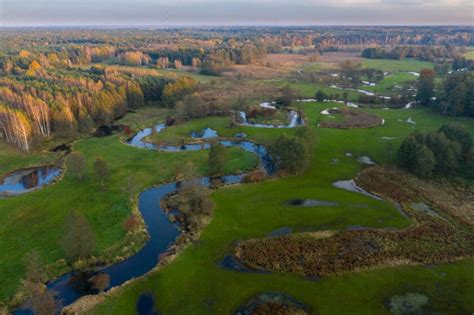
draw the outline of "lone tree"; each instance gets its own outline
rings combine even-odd
[[[323,91],[322,90],[318,90],[315,95],[315,98],[318,102],[322,102],[326,100],[327,98],[328,100],[328,95]]]
[[[180,182],[194,179],[198,176],[198,172],[195,165],[190,161],[187,162],[178,164],[175,169],[175,181]]]
[[[225,164],[227,160],[227,155],[225,149],[223,145],[217,142],[215,142],[211,144],[211,148],[209,154],[208,162],[209,174],[211,177],[216,176],[223,175],[224,171]]]
[[[296,174],[302,172],[309,166],[311,153],[308,145],[304,138],[298,137],[291,138],[284,134],[283,133],[270,148],[270,152],[276,166],[279,170],[287,172],[291,174]]]
[[[212,200],[209,196],[205,188],[201,185],[193,181],[188,183],[181,189],[180,194],[184,203],[184,207],[188,209],[188,213],[197,214],[211,214],[214,204]]]
[[[293,102],[295,100],[296,96],[293,90],[289,84],[286,85],[280,89],[280,95],[277,99],[277,103],[283,106],[290,106]]]
[[[105,190],[105,186],[104,182],[110,175],[110,173],[107,162],[102,158],[96,158],[96,159],[94,163],[94,169],[101,182],[102,189]]]
[[[86,169],[86,160],[83,154],[79,152],[74,152],[69,155],[69,156],[66,163],[67,168],[71,175],[81,180],[85,177]]]
[[[86,258],[92,255],[96,247],[96,239],[91,227],[85,217],[76,211],[72,209],[66,216],[64,224],[64,230],[61,244],[66,256],[67,260],[72,263],[80,259]]]

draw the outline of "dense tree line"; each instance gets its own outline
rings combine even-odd
[[[107,125],[124,114],[127,109],[136,109],[148,102],[157,102],[162,106],[172,107],[187,94],[197,88],[197,82],[189,77],[182,77],[175,79],[148,75],[139,68],[135,71],[113,66],[94,65],[88,69],[70,67],[75,62],[87,62],[102,60],[114,56],[117,52],[111,45],[95,49],[88,47],[76,47],[69,49],[69,53],[63,55],[52,52],[44,54],[22,50],[17,54],[0,56],[0,64],[3,75],[0,79],[0,138],[28,152],[37,141],[51,137],[53,133],[70,134],[91,132],[97,126]],[[118,55],[122,63],[134,66],[144,65],[150,61],[148,56],[140,52],[125,52]]]
[[[110,29],[70,29],[62,28],[16,29],[11,28],[0,33],[3,39],[9,42],[10,49],[16,49],[28,46],[42,49],[47,42],[50,47],[57,47],[85,45],[110,45],[122,50],[131,49],[144,49],[148,51],[160,49],[176,49],[175,45],[179,42],[184,43],[188,47],[199,48],[203,47],[208,48],[238,40],[253,41],[259,41],[273,45],[290,46],[319,45],[323,46],[348,45],[473,45],[472,28],[463,26],[455,27],[451,26],[423,27],[393,26],[379,27],[337,26],[273,27],[261,27],[222,28],[218,27],[169,29],[142,30],[130,28]]]
[[[417,84],[418,91],[416,98],[420,105],[431,107],[444,115],[457,116],[474,116],[474,73],[470,71],[461,71],[452,73],[441,80],[439,84],[436,84],[436,73],[432,70],[426,69],[421,71]]]
[[[418,176],[428,178],[434,175],[449,176],[458,176],[471,179],[474,178],[474,151],[471,136],[464,126],[456,124],[448,124],[442,126],[438,131],[426,133],[416,132],[407,137],[403,142],[398,150],[397,161],[400,167]]]
[[[367,48],[363,50],[362,57],[372,59],[394,59],[398,60],[406,58],[414,58],[429,61],[434,61],[442,59],[447,59],[452,60],[461,58],[462,53],[458,47],[452,46],[397,46],[392,48],[383,48],[379,47],[373,48]]]

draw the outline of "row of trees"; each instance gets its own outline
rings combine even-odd
[[[443,176],[458,176],[471,179],[474,178],[474,151],[471,136],[464,126],[455,124],[448,124],[441,127],[438,131],[426,133],[416,132],[407,137],[400,146],[397,157],[398,165],[402,168],[421,177],[429,178],[435,174]]]

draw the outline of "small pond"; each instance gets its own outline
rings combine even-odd
[[[7,175],[2,181],[0,185],[0,196],[14,196],[26,193],[43,187],[53,182],[62,172],[62,168],[51,166],[44,166],[35,168],[18,170]]]

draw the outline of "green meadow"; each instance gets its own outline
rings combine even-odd
[[[318,121],[325,118],[319,111],[339,104],[305,103],[304,112],[317,137],[317,143],[310,169],[302,175],[277,179],[272,179],[259,183],[226,187],[214,192],[212,197],[216,203],[213,220],[203,232],[199,240],[187,248],[171,263],[160,270],[115,292],[90,313],[95,314],[124,314],[134,312],[137,299],[141,293],[151,292],[155,296],[157,310],[165,314],[230,314],[240,305],[261,291],[283,291],[311,306],[317,314],[379,314],[388,313],[383,303],[393,295],[413,292],[424,294],[429,297],[431,306],[438,311],[449,313],[473,312],[474,308],[467,292],[474,290],[474,281],[465,275],[474,271],[472,260],[433,267],[414,266],[402,266],[329,277],[316,281],[290,275],[243,273],[224,269],[218,265],[236,241],[264,236],[277,228],[290,227],[295,231],[341,230],[354,225],[383,228],[403,228],[411,223],[397,211],[393,204],[335,188],[330,184],[336,180],[351,179],[363,167],[357,160],[357,156],[367,155],[378,163],[392,163],[398,146],[403,137],[416,130],[435,130],[448,121],[463,121],[474,135],[473,121],[445,118],[425,109],[397,110],[367,110],[376,113],[385,119],[385,125],[369,129],[341,130],[316,128]],[[293,132],[289,130],[260,129],[249,127],[228,128],[224,118],[206,118],[171,128],[159,135],[157,141],[180,141],[192,130],[211,127],[219,131],[220,135],[230,135],[242,131],[261,143],[271,143],[281,132]],[[302,199],[307,198],[338,202],[338,207],[299,208],[286,205],[286,201],[297,198]],[[411,117],[417,125],[405,122]],[[345,156],[347,152],[353,153],[354,157]],[[384,141],[383,137],[395,138]]]
[[[24,272],[23,259],[28,252],[37,250],[45,264],[51,264],[65,257],[59,242],[62,236],[64,218],[69,210],[74,209],[84,214],[91,224],[97,239],[97,255],[122,255],[121,249],[127,245],[126,232],[122,223],[132,213],[128,193],[124,190],[130,173],[136,185],[135,190],[142,191],[152,186],[172,180],[177,166],[187,161],[192,161],[198,168],[200,173],[207,174],[207,151],[176,153],[163,153],[130,147],[121,142],[116,135],[104,138],[92,138],[79,141],[73,146],[73,150],[84,154],[87,160],[87,174],[84,180],[74,179],[66,170],[64,178],[42,190],[3,200],[0,204],[0,222],[14,222],[14,224],[0,225],[0,247],[3,249],[0,254],[0,280],[3,284],[0,290],[0,299],[4,300],[13,295],[19,284]],[[237,148],[232,148],[228,150],[228,161],[224,171],[228,173],[242,172],[256,167],[258,159],[254,156]],[[108,191],[102,192],[98,178],[94,174],[92,165],[96,157],[101,157],[107,161],[111,176],[105,182]],[[32,155],[27,159],[22,155],[23,159],[18,158],[14,165],[8,164],[9,171],[18,165],[22,167],[49,161],[47,157]],[[52,272],[61,272],[61,268]],[[2,156],[2,161],[8,161]]]

